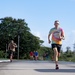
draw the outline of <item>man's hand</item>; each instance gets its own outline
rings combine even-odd
[[[64,40],[66,39],[62,36],[60,36],[60,40]]]

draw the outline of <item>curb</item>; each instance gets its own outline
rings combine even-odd
[[[10,62],[10,60],[0,60],[0,64],[2,62]]]

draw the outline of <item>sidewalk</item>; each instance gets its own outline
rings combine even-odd
[[[0,59],[0,63],[3,62],[10,62],[10,60],[8,59]]]

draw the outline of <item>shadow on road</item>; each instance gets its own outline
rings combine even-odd
[[[35,69],[35,71],[42,72],[57,72],[68,73],[66,72],[71,73],[75,73],[75,69],[61,69],[57,70],[53,69]]]

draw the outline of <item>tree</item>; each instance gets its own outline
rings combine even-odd
[[[4,17],[6,18],[1,18],[0,21],[1,19],[0,28],[0,41],[1,39],[0,43],[1,47],[0,45],[0,50],[3,50],[5,53],[6,47],[6,43],[8,45],[9,42],[12,38],[18,45],[18,34],[20,37],[20,48],[19,46],[20,52],[20,58],[23,58],[25,54],[28,58],[28,55],[31,50],[32,51],[36,50],[40,48],[40,44],[41,42],[40,38],[38,39],[39,38],[35,36],[30,32],[30,28],[29,28],[27,23],[26,23],[24,19],[17,19],[10,17]],[[17,54],[17,49],[16,51],[16,56]]]

